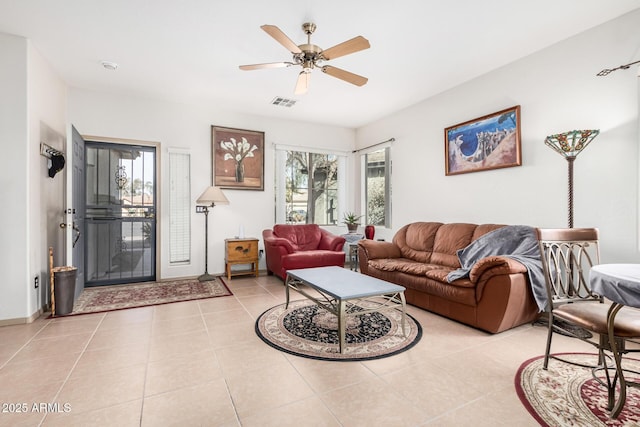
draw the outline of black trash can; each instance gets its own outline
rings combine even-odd
[[[62,267],[56,267],[52,269],[54,276],[54,294],[55,300],[54,315],[63,315],[71,313],[73,309],[76,277],[77,272],[77,268],[72,266],[66,266]]]

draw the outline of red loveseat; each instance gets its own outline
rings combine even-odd
[[[337,266],[344,267],[345,259],[345,253],[343,249],[345,242],[343,237],[334,235],[314,224],[291,225],[283,224],[276,224],[272,230],[268,229],[263,231],[263,238],[265,249],[267,271],[269,275],[274,274],[284,280],[287,270],[327,266]]]

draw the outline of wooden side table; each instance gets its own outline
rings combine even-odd
[[[258,268],[259,255],[258,254],[258,239],[252,238],[230,238],[225,240],[225,269],[228,280],[230,280],[232,276],[239,275],[252,274],[257,277],[259,273]],[[231,271],[231,266],[236,264],[251,264],[251,270]]]

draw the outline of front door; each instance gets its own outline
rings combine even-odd
[[[85,257],[84,250],[84,240],[82,237],[84,233],[84,214],[85,206],[84,189],[85,145],[85,141],[73,125],[71,129],[72,137],[72,208],[70,213],[72,218],[72,237],[71,235],[73,264],[77,269],[75,291],[74,295],[76,300],[84,289],[84,261]]]
[[[85,160],[85,231],[84,235],[85,249],[85,286],[93,286],[130,283],[155,280],[156,262],[156,204],[156,176],[155,147],[86,141]]]

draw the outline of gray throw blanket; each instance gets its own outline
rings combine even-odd
[[[447,274],[447,281],[451,282],[457,279],[468,277],[473,265],[481,259],[490,256],[505,256],[518,261],[526,266],[533,295],[540,311],[545,311],[547,304],[547,295],[537,235],[533,227],[518,225],[514,226],[506,226],[485,234],[474,241],[465,248],[456,251],[462,267]]]

